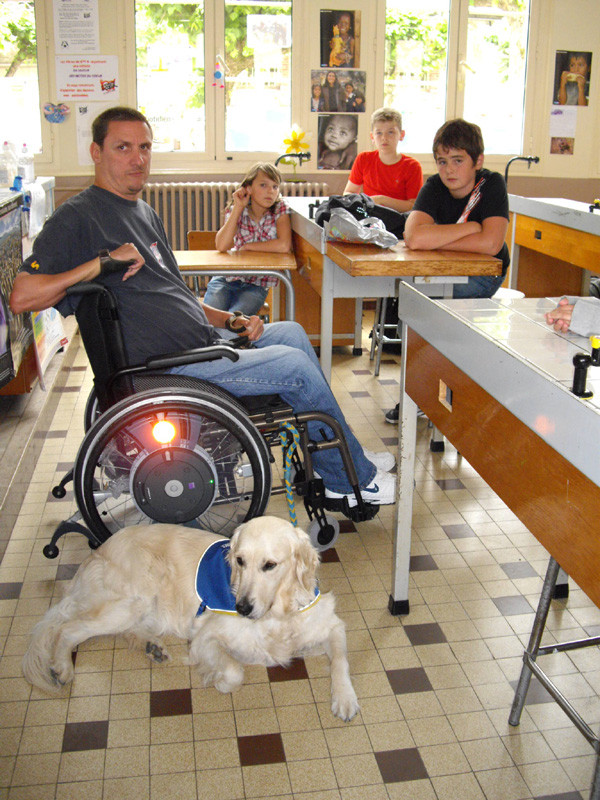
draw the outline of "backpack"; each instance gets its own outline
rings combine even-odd
[[[398,212],[390,208],[376,204],[371,198],[363,193],[358,194],[354,193],[340,196],[336,195],[330,196],[326,201],[321,203],[316,210],[314,220],[322,227],[330,218],[333,208],[344,208],[358,220],[368,217],[376,217],[384,223],[386,230],[394,234],[398,239],[402,239],[405,225],[409,212]]]

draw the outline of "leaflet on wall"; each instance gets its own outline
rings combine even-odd
[[[549,131],[551,139],[550,153],[557,155],[574,155],[575,138],[577,117],[577,107],[572,107],[562,106],[560,107],[553,107],[550,114],[550,120]]]
[[[82,103],[77,106],[75,115],[78,158],[78,162],[80,166],[91,166],[93,163],[89,151],[92,139],[91,126],[94,119],[105,110],[115,104],[109,101],[104,103]]]
[[[55,53],[99,53],[98,0],[54,0],[53,8],[54,12]]]
[[[64,101],[99,101],[108,100],[114,105],[119,99],[118,59],[116,55],[91,57],[90,58],[75,56],[70,57],[56,56],[56,80],[58,99]]]

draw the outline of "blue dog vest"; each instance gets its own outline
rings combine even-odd
[[[196,593],[200,603],[197,616],[202,614],[206,609],[217,613],[236,614],[235,605],[235,597],[230,588],[231,578],[231,569],[226,557],[230,548],[230,540],[218,540],[209,545],[200,558],[196,574]],[[315,586],[315,598],[300,610],[304,611],[312,607],[320,598],[319,586]]]

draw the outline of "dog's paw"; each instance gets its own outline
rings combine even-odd
[[[58,689],[64,686],[73,680],[74,672],[72,664],[69,664],[63,667],[51,666],[49,670],[50,681],[52,685]]]
[[[332,701],[331,708],[334,715],[347,722],[351,720],[358,712],[360,708],[356,695],[352,687],[349,689],[332,696]]]
[[[163,663],[170,660],[170,655],[162,646],[153,642],[150,641],[146,642],[145,651],[147,656],[153,661],[157,663]]]
[[[206,686],[213,685],[220,693],[231,693],[240,687],[243,682],[244,675],[244,671],[242,667],[237,667],[231,666],[222,671],[215,671],[204,674],[204,682]]]

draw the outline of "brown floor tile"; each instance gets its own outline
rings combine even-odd
[[[72,752],[86,750],[104,749],[107,745],[109,724],[107,719],[102,721],[90,722],[67,723],[65,726],[62,748],[62,752]]]
[[[428,777],[427,771],[417,748],[407,748],[407,749],[376,752],[375,755],[382,777],[385,783],[391,783],[420,780]]]
[[[424,623],[422,624],[407,624],[403,626],[404,630],[413,646],[445,643],[447,640],[438,623]]]
[[[172,690],[150,691],[150,717],[170,716],[192,714],[192,704],[191,689],[174,689]]]
[[[304,659],[298,658],[292,661],[287,667],[277,666],[267,668],[267,673],[270,681],[274,682],[291,681],[296,680],[307,679],[309,678]]]
[[[242,767],[279,763],[286,761],[282,738],[278,733],[253,736],[244,736],[238,737],[238,745],[240,757],[240,762]]]

